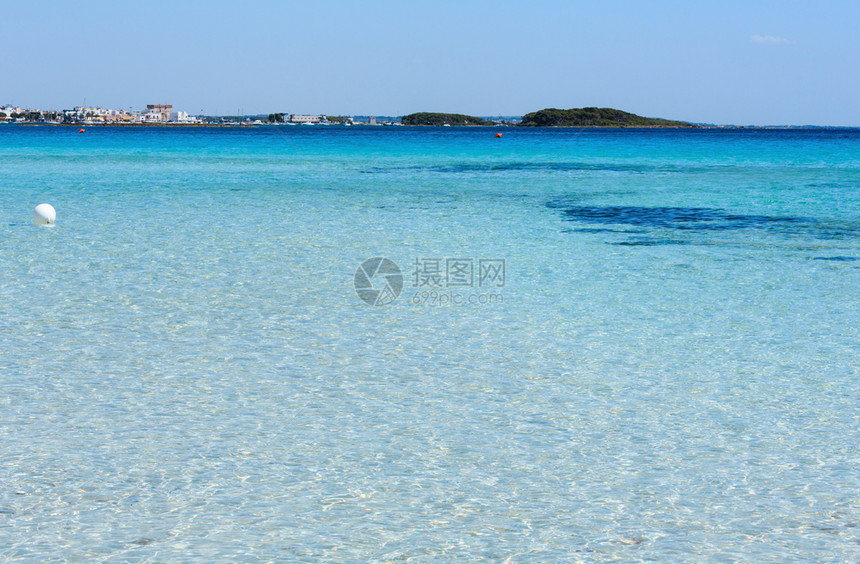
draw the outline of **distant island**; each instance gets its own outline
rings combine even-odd
[[[562,109],[549,108],[526,114],[517,125],[536,127],[664,127],[691,128],[700,126],[691,123],[657,118],[649,118],[612,108],[584,107],[586,108]],[[460,114],[420,112],[402,116],[401,121],[402,125],[423,126],[486,126],[499,125],[500,123],[478,117]]]
[[[523,116],[520,126],[551,127],[664,127],[699,127],[691,123],[654,118],[648,118],[611,108],[584,107],[565,110],[561,109],[549,108],[527,114]]]
[[[420,112],[403,116],[400,121],[403,125],[426,126],[442,126],[446,125],[455,126],[485,126],[496,125],[491,121],[477,117],[459,114]]]

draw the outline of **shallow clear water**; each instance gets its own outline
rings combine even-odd
[[[855,561],[860,559],[860,368],[860,130],[503,130],[444,128],[87,129],[3,126],[0,134],[0,561],[490,560],[533,561]],[[392,304],[369,306],[356,293],[356,269],[369,257],[387,257],[402,270],[402,292]],[[56,227],[33,227],[31,209],[45,201],[57,208]],[[504,261],[505,277],[481,277],[481,261]]]

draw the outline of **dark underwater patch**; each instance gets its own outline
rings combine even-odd
[[[632,225],[637,227],[685,230],[730,230],[795,226],[805,221],[801,218],[791,217],[776,217],[760,215],[743,215],[726,213],[718,209],[706,208],[622,206],[569,206],[562,210],[566,220],[602,224]]]
[[[806,184],[807,187],[818,188],[834,189],[851,188],[856,189],[858,185],[851,183],[845,183],[829,182],[827,183],[810,183]]]
[[[559,198],[546,203],[547,208],[559,210],[564,220],[580,224],[578,227],[566,229],[565,232],[606,233],[650,233],[654,230],[674,231],[679,234],[713,233],[749,230],[755,230],[785,236],[811,238],[822,240],[851,240],[860,236],[860,226],[853,222],[837,221],[825,221],[801,217],[730,213],[717,208],[695,207],[670,207],[581,205],[573,198]],[[646,246],[670,244],[692,244],[688,239],[643,238],[624,241],[607,241],[617,245]],[[851,261],[860,259],[853,257],[818,257],[819,260]],[[595,226],[586,227],[581,224]]]
[[[452,174],[495,173],[514,171],[550,171],[554,172],[575,171],[600,171],[630,173],[677,172],[675,167],[657,167],[638,164],[634,165],[589,163],[553,162],[547,161],[543,162],[467,163],[457,163],[438,165],[417,165],[402,167],[383,167],[377,166],[368,168],[360,171],[365,174],[380,174],[404,171],[415,172],[430,172]]]
[[[620,246],[652,246],[675,245],[685,245],[692,244],[688,241],[686,241],[667,239],[657,239],[644,238],[640,239],[632,239],[630,240],[612,243],[612,244]]]
[[[640,173],[653,170],[653,168],[641,165],[617,165],[559,162],[512,162],[495,164],[479,163],[461,163],[448,165],[427,167],[429,171],[448,173],[500,172],[515,171],[604,171]]]
[[[813,260],[832,261],[845,262],[856,261],[860,261],[860,257],[842,256],[833,256],[831,257],[813,257]]]

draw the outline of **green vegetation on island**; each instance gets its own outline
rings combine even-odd
[[[527,114],[522,119],[521,126],[539,126],[546,127],[550,126],[571,127],[696,127],[695,125],[685,122],[654,118],[648,118],[611,108],[586,107],[565,110],[549,108]]]
[[[458,114],[420,112],[407,115],[402,117],[401,122],[403,125],[426,126],[442,126],[446,125],[455,126],[483,126],[496,125],[492,122],[478,117]]]

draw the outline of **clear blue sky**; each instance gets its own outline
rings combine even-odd
[[[363,2],[246,0],[242,2],[151,0],[147,2],[0,0],[0,103],[57,110],[83,104],[139,110],[149,103],[169,103],[192,114],[265,113],[271,112],[397,115],[419,111],[439,111],[486,115],[518,115],[546,107],[610,106],[648,116],[726,124],[781,124],[860,125],[860,1],[645,1],[610,0],[589,2],[537,0],[530,2],[447,0],[419,3],[368,0]]]

